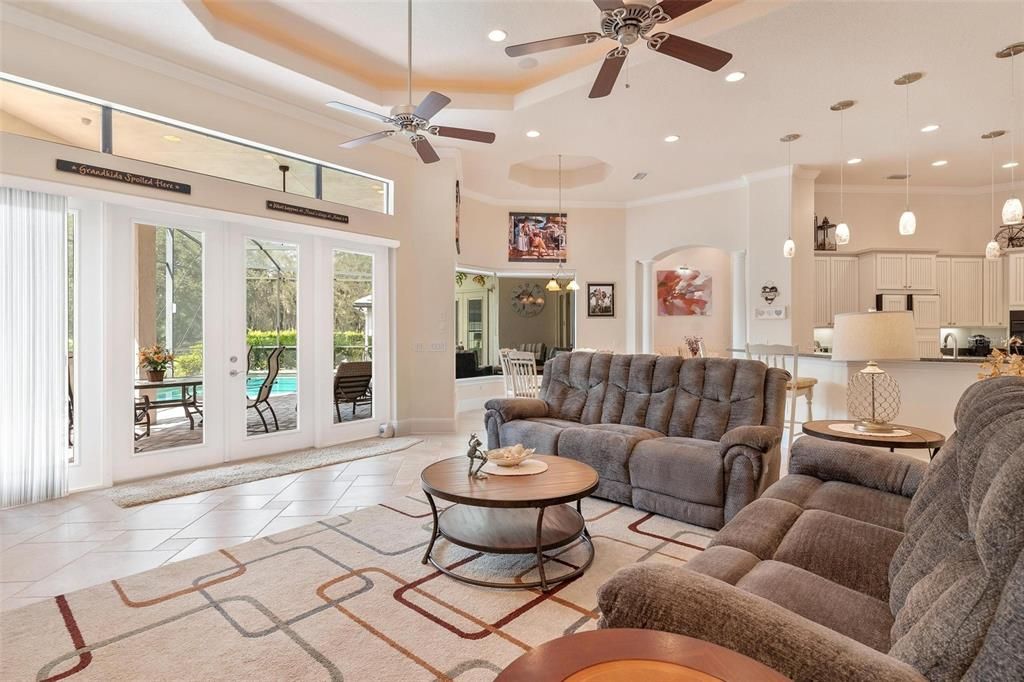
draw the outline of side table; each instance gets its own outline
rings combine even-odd
[[[927,449],[931,460],[947,440],[942,434],[929,430],[911,426],[892,424],[892,428],[908,432],[910,435],[890,435],[843,431],[838,431],[829,427],[836,425],[854,425],[856,420],[817,420],[803,423],[803,434],[822,439],[875,447],[885,447],[893,451],[897,448],[910,449]]]

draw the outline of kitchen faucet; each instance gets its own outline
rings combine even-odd
[[[952,332],[948,332],[943,338],[942,347],[947,349],[948,345],[948,341],[950,337],[953,337],[954,342],[953,349],[953,359],[958,359],[958,343],[956,335]]]

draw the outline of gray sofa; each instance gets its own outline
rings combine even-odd
[[[521,443],[542,453],[569,457],[586,463],[597,469],[601,482],[594,495],[709,528],[719,528],[778,478],[781,434],[789,373],[754,361],[574,352],[561,354],[545,364],[539,399],[498,399],[487,401],[485,418],[489,448]]]
[[[955,417],[957,431],[930,465],[883,451],[802,438],[795,444],[789,474],[742,511],[718,533],[710,548],[683,567],[639,563],[620,571],[599,589],[601,626],[663,629],[718,643],[756,659],[797,680],[1024,680],[1024,379],[1006,377],[973,384],[960,400]]]

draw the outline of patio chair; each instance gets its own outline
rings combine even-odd
[[[68,415],[68,422],[67,426],[68,432],[68,447],[71,448],[74,444],[74,424],[75,402],[73,379],[73,356],[69,355],[67,363],[67,381],[68,399],[67,403]]]
[[[372,404],[372,391],[370,386],[372,379],[372,362],[368,361],[343,362],[338,365],[334,380],[334,400],[338,422],[342,420],[339,404],[352,402],[352,417],[354,418],[358,404]]]
[[[134,431],[134,440],[137,441],[145,437],[149,437],[151,433],[151,418],[150,413],[151,405],[149,396],[144,395],[135,397],[134,404],[134,426],[144,425],[145,429],[141,434],[139,431]]]
[[[247,409],[254,409],[261,419],[265,432],[269,434],[269,428],[262,409],[268,409],[272,416],[275,427],[275,431],[279,430],[279,424],[272,404],[269,400],[272,388],[280,369],[280,355],[284,352],[284,347],[278,346],[270,352],[267,362],[267,373],[259,389],[255,398],[247,400]]]

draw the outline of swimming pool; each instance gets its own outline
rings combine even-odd
[[[271,395],[276,396],[288,394],[293,394],[297,392],[297,375],[279,375],[272,386]],[[249,398],[255,397],[264,380],[264,375],[252,375],[246,378],[246,392]],[[180,387],[156,389],[156,400],[175,400],[180,398]],[[200,398],[203,394],[203,387],[199,386],[196,391]]]

